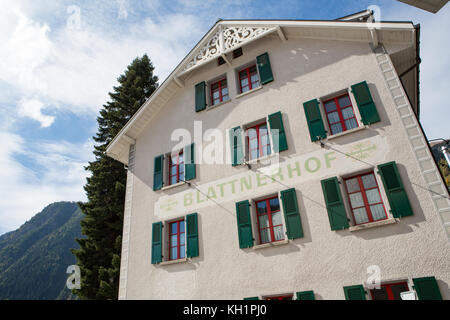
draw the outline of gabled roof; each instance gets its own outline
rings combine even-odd
[[[379,42],[390,43],[410,44],[414,46],[416,42],[413,23],[409,22],[378,22],[376,28],[370,23],[362,21],[353,21],[352,16],[365,17],[367,12],[363,11],[356,14],[342,18],[338,20],[219,20],[214,25],[171,73],[162,84],[149,98],[133,116],[107,147],[106,154],[124,164],[128,164],[128,154],[130,145],[134,144],[136,139],[142,130],[171,97],[184,87],[184,80],[191,73],[221,56],[228,63],[227,53],[263,37],[277,37],[284,41],[290,38],[327,39],[364,42],[371,43],[377,46]]]

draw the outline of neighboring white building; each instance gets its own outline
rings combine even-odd
[[[123,299],[241,299],[246,298],[347,299],[400,298],[400,292],[410,291],[421,299],[449,299],[450,267],[449,251],[450,217],[449,195],[434,161],[419,122],[418,60],[419,28],[408,22],[365,22],[371,13],[363,12],[332,21],[280,20],[219,20],[130,120],[108,146],[107,154],[128,166],[119,297]],[[371,289],[379,279],[380,289]]]
[[[433,13],[437,13],[445,4],[447,4],[448,0],[397,0],[399,1],[419,8]]]

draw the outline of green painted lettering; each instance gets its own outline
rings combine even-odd
[[[201,203],[206,201],[205,200],[201,200],[200,197],[200,193],[198,190],[196,196],[197,203]]]
[[[224,185],[227,183],[222,183],[218,185],[218,186],[220,190],[220,196],[223,197],[224,197]]]
[[[296,161],[295,164],[295,169],[293,169],[291,168],[291,164],[288,164],[287,166],[288,174],[289,178],[292,178],[293,176],[293,171],[297,172],[297,176],[301,176],[301,172],[300,165],[298,161]]]
[[[265,181],[264,185],[262,180],[265,180],[266,178],[265,176],[261,176],[261,174],[260,173],[256,173],[257,187],[263,186],[267,184]]]
[[[186,193],[184,196],[184,206],[188,206],[192,205],[192,201],[193,201],[192,197],[192,193]]]
[[[212,186],[208,188],[208,192],[207,195],[209,199],[215,199],[217,198],[216,193],[213,186]]]
[[[325,153],[324,158],[325,156],[325,163],[327,168],[330,168],[331,166],[331,160],[336,160],[336,158],[335,157],[331,158],[330,156],[333,154],[335,154],[334,150],[333,152]]]
[[[308,158],[305,162],[305,167],[308,172],[313,173],[317,172],[320,168],[321,164],[319,159],[315,157],[310,157],[312,158]],[[315,162],[315,166],[313,170],[311,167],[311,162]]]
[[[229,182],[231,184],[232,190],[232,194],[235,194],[236,191],[235,187],[235,183],[239,180],[235,179]]]
[[[277,172],[273,173],[271,176],[273,182],[277,182],[277,179],[276,181],[275,177],[279,177],[278,181],[283,181],[284,179],[284,177],[283,177],[281,168],[278,168]]]
[[[251,190],[252,188],[252,178],[250,174],[248,177],[248,182],[245,177],[242,177],[240,180],[240,189],[242,193],[244,190],[244,184],[246,189]]]

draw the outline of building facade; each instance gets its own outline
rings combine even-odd
[[[433,13],[437,13],[441,8],[447,4],[448,0],[399,0],[399,1],[416,7]]]
[[[218,21],[131,119],[108,147],[107,154],[128,166],[121,267],[119,299],[399,299],[402,291],[408,298],[429,299],[449,299],[450,267],[449,251],[450,217],[449,195],[434,161],[419,122],[418,60],[419,28],[408,22],[366,22],[370,12],[363,12],[342,20],[326,21]]]

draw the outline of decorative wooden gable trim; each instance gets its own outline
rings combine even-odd
[[[178,75],[182,75],[220,56],[223,56],[227,53],[232,51],[245,44],[255,40],[273,32],[277,31],[277,26],[232,26],[219,24],[217,30],[217,31],[207,38],[200,44],[198,49],[190,55],[191,57]]]

